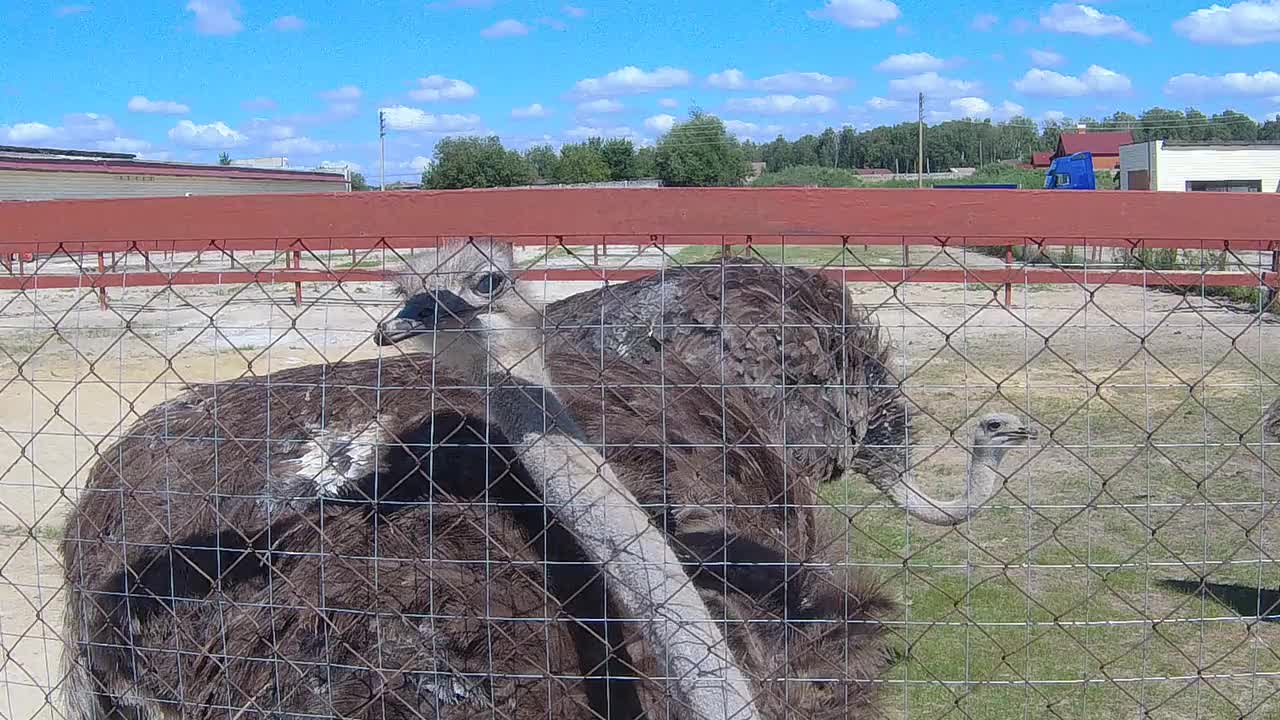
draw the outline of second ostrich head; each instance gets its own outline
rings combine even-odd
[[[955,525],[974,515],[982,504],[995,495],[1001,476],[998,469],[1007,452],[1013,448],[1024,447],[1038,438],[1037,430],[1017,415],[999,412],[982,416],[973,431],[969,462],[966,470],[963,495],[959,499],[942,501],[931,498],[918,488],[916,474],[895,460],[885,463],[869,473],[872,483],[889,495],[913,516],[928,523],[938,525]]]
[[[420,256],[410,258],[406,269],[394,279],[396,290],[404,299],[404,304],[396,317],[380,323],[375,335],[375,343],[384,347],[410,340],[472,381],[490,373],[517,373],[530,378],[545,378],[540,348],[542,337],[542,307],[530,301],[515,277],[512,245],[489,238],[448,239]]]

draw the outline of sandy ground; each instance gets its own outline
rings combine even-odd
[[[56,541],[63,517],[96,454],[139,413],[180,391],[184,383],[226,379],[303,364],[375,356],[379,350],[367,340],[375,321],[396,307],[396,299],[380,284],[341,286],[308,285],[302,308],[293,307],[291,286],[112,290],[110,310],[100,310],[94,293],[70,290],[0,294],[0,567],[0,637],[5,653],[0,671],[0,716],[11,719],[62,717],[47,701],[59,684],[57,635],[62,603]],[[856,301],[870,305],[895,343],[904,374],[927,367],[933,386],[919,388],[923,397],[946,386],[989,388],[998,380],[981,374],[985,362],[1021,370],[1024,382],[1107,382],[1145,347],[1152,379],[1171,372],[1150,359],[1155,356],[1210,385],[1257,388],[1263,397],[1275,397],[1280,327],[1242,308],[1131,287],[1085,288],[1018,287],[1012,308],[1002,309],[991,292],[975,287],[912,285],[894,294],[889,288],[851,285]],[[535,293],[548,301],[592,287],[593,283],[537,284]],[[602,263],[656,266],[663,256],[652,251],[640,257],[611,255]],[[272,260],[262,253],[236,260],[252,268]],[[198,268],[230,267],[228,260],[205,256]],[[166,267],[193,266],[193,258],[160,259]],[[64,260],[44,268],[43,272],[68,272],[73,266]],[[993,259],[969,254],[971,264],[998,264]],[[554,258],[555,265],[576,265],[574,258]],[[141,270],[141,259],[133,258],[128,267]]]

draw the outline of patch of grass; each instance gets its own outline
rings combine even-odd
[[[798,245],[789,246],[769,245],[753,245],[750,249],[751,256],[775,264],[808,267],[851,267],[897,265],[901,263],[901,250],[897,248],[888,248],[881,246],[861,246],[852,244],[846,247]],[[715,245],[695,245],[685,247],[672,256],[672,261],[682,265],[704,263],[723,254],[743,254],[748,251],[745,245],[734,245],[726,247]]]
[[[958,496],[966,453],[953,445],[933,459],[924,458],[973,412],[1009,408],[1033,419],[1041,429],[1043,450],[1011,452],[1001,470],[1010,476],[1002,491],[971,522],[949,530],[907,520],[881,493],[857,476],[824,488],[823,497],[847,531],[843,539],[851,562],[870,565],[906,605],[890,622],[895,644],[906,658],[887,675],[890,716],[990,718],[1195,717],[1280,716],[1280,680],[1267,674],[1280,672],[1280,623],[1246,623],[1221,604],[1164,588],[1160,578],[1194,580],[1207,573],[1211,582],[1268,588],[1280,586],[1280,566],[1274,544],[1280,518],[1264,515],[1260,504],[1280,492],[1280,478],[1264,473],[1257,458],[1259,398],[1243,381],[1250,372],[1225,360],[1200,382],[1179,383],[1175,375],[1135,364],[1107,368],[1094,360],[1091,373],[1073,374],[1075,342],[1062,342],[1063,363],[1046,358],[1017,373],[1019,360],[994,348],[970,359],[1000,381],[1004,397],[983,410],[973,410],[996,393],[996,385],[969,377],[957,388],[957,365],[942,355],[913,372],[905,390],[938,420],[916,414],[917,474],[926,490],[942,500]],[[1264,361],[1268,373],[1280,372],[1280,357]],[[1161,338],[1153,335],[1148,346],[1158,356]],[[955,436],[967,439],[970,424]],[[1221,358],[1202,360],[1210,368]]]
[[[751,182],[754,187],[775,187],[782,186],[805,187],[864,187],[865,184],[856,173],[850,170],[816,166],[794,166],[778,171],[765,173]]]

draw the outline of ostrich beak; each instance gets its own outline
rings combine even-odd
[[[1033,441],[1038,439],[1038,430],[1033,427],[1023,426],[1002,431],[996,434],[1000,439]]]
[[[374,335],[375,344],[381,346],[392,346],[414,336],[428,333],[438,328],[459,325],[476,312],[476,308],[451,291],[444,289],[416,294],[408,300],[396,317],[380,323]]]

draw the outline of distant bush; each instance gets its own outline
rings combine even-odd
[[[863,187],[864,184],[856,173],[850,170],[816,166],[792,166],[776,172],[764,173],[752,182],[752,186],[761,187],[793,186],[798,187]]]

